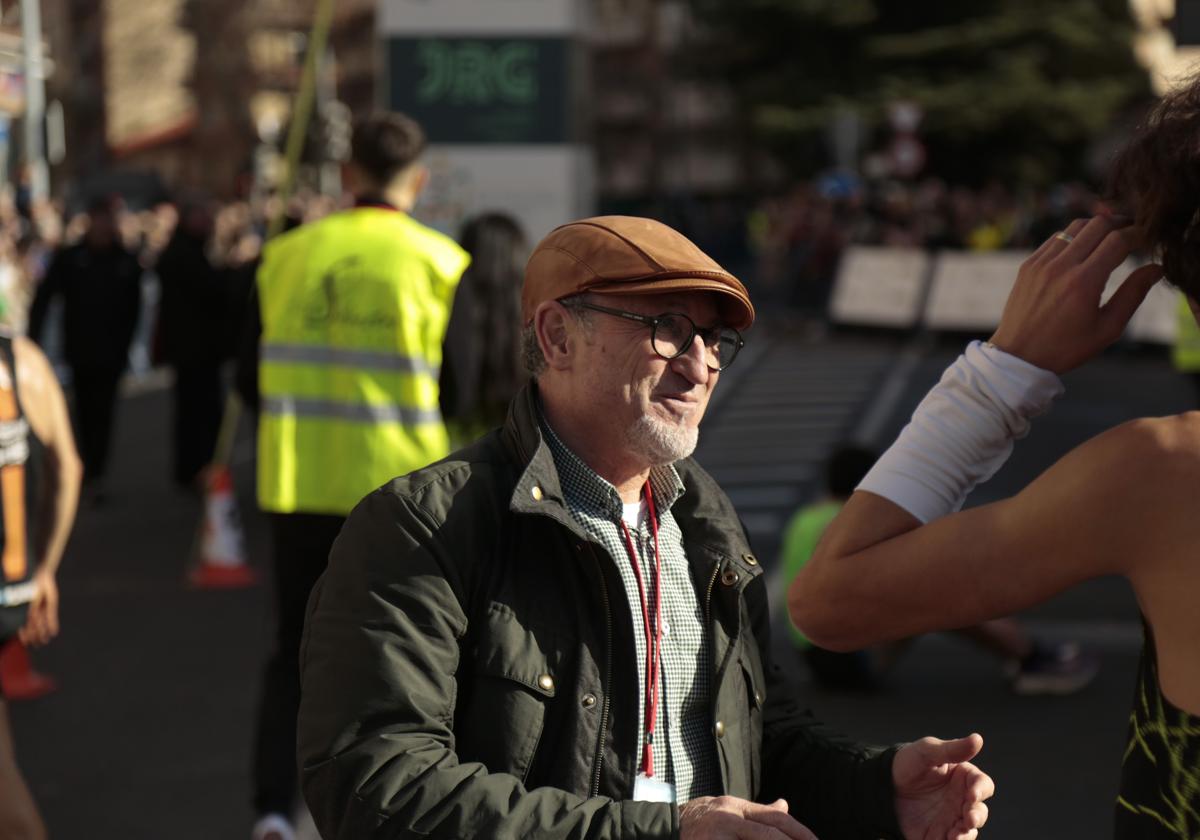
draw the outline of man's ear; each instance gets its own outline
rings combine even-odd
[[[559,301],[547,301],[540,304],[535,311],[533,322],[539,345],[549,368],[553,370],[565,370],[571,368],[574,352],[574,341],[577,336],[579,326],[568,310]]]

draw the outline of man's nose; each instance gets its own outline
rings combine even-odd
[[[709,379],[719,372],[710,362],[710,352],[705,346],[701,336],[697,334],[693,338],[686,351],[671,361],[676,371],[695,384],[709,384]]]

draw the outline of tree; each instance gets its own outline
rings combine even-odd
[[[1086,148],[1150,95],[1147,72],[1137,65],[1132,49],[1134,28],[1126,0],[923,0],[917,3],[882,0],[692,0],[694,10],[717,39],[703,66],[732,83],[747,106],[754,130],[798,173],[809,173],[826,165],[821,137],[834,114],[851,107],[876,135],[876,146],[887,129],[886,108],[898,99],[914,102],[925,112],[919,133],[929,152],[926,170],[966,184],[998,177],[1033,184],[1083,174]]]

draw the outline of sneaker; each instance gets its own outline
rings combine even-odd
[[[1012,690],[1019,695],[1065,695],[1075,693],[1090,683],[1097,673],[1099,665],[1094,655],[1081,649],[1078,644],[1071,642],[1052,645],[1034,642],[1032,652],[1023,660],[1014,664],[1010,672]]]
[[[260,817],[253,827],[252,834],[252,840],[296,840],[296,835],[291,823],[284,815],[277,813],[272,813]]]

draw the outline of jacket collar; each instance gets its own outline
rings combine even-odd
[[[743,529],[731,502],[712,478],[690,457],[674,464],[683,488],[671,509],[689,548],[690,562],[707,577],[714,563],[724,563],[737,573],[737,590],[762,572],[761,566],[751,551]],[[538,514],[550,517],[582,539],[589,539],[568,511],[553,455],[542,434],[536,382],[530,382],[512,399],[502,437],[514,461],[523,469],[509,502],[510,512],[521,514]]]

